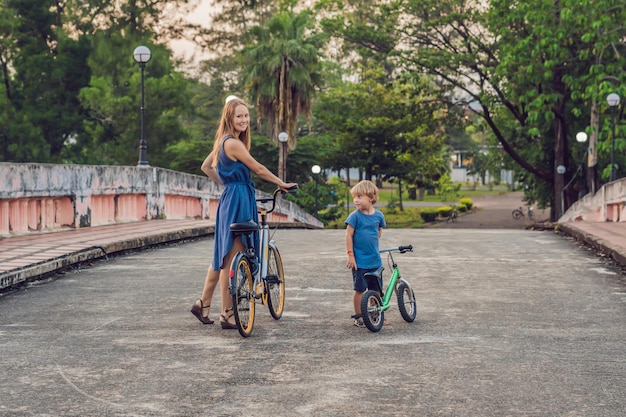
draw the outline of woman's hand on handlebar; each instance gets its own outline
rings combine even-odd
[[[288,193],[288,192],[298,188],[298,184],[296,183],[288,182],[290,183],[283,183],[280,185],[279,186],[280,190],[284,193]]]

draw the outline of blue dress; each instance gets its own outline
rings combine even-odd
[[[230,224],[238,222],[254,221],[256,223],[258,219],[257,206],[255,199],[255,189],[250,177],[250,169],[240,161],[233,161],[226,154],[224,150],[224,142],[229,139],[239,140],[229,135],[222,139],[218,158],[217,171],[224,188],[220,198],[217,210],[216,221],[213,270],[217,271],[223,268],[229,268],[231,265],[223,265],[224,258],[232,248],[234,240],[230,230]],[[252,236],[256,252],[258,255],[258,232]],[[247,245],[244,238],[244,245]]]

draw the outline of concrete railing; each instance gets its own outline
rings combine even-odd
[[[183,219],[188,218],[207,219],[214,218],[222,188],[206,177],[153,167],[112,166],[0,163],[0,236],[11,236],[35,232],[58,230],[164,218],[171,219]],[[268,220],[274,222],[285,222],[301,224],[305,227],[322,228],[321,222],[291,202],[282,199]]]
[[[559,223],[576,221],[597,222],[626,222],[626,178],[623,178],[604,185],[604,186],[593,195],[589,194],[574,203],[559,220]]]

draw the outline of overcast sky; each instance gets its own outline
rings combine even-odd
[[[194,61],[198,63],[202,58],[200,49],[192,42],[182,40],[170,41],[170,44],[176,57],[183,57],[189,60],[195,53]],[[211,10],[211,0],[200,0],[198,7],[193,10],[187,17],[187,20],[192,23],[206,25],[207,23],[209,14]]]

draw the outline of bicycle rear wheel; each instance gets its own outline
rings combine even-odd
[[[512,215],[513,219],[517,220],[521,218],[523,215],[523,213],[518,209],[516,209],[512,211]]]
[[[265,290],[267,295],[268,307],[271,315],[276,320],[280,319],[284,311],[285,291],[284,273],[282,261],[280,254],[276,247],[270,245],[268,249],[268,269],[265,281]]]
[[[255,309],[255,302],[253,284],[253,279],[248,261],[244,255],[240,253],[234,257],[231,267],[230,275],[231,285],[230,284],[232,298],[234,317],[239,333],[244,337],[248,337],[251,335],[254,323]]]
[[[384,312],[381,310],[382,302],[380,295],[377,291],[369,290],[363,294],[361,301],[361,312],[364,323],[369,330],[373,332],[377,332],[382,328],[384,321]]]
[[[414,293],[412,289],[406,282],[402,282],[397,289],[397,298],[399,310],[403,319],[407,322],[413,322],[416,317],[416,301]]]

